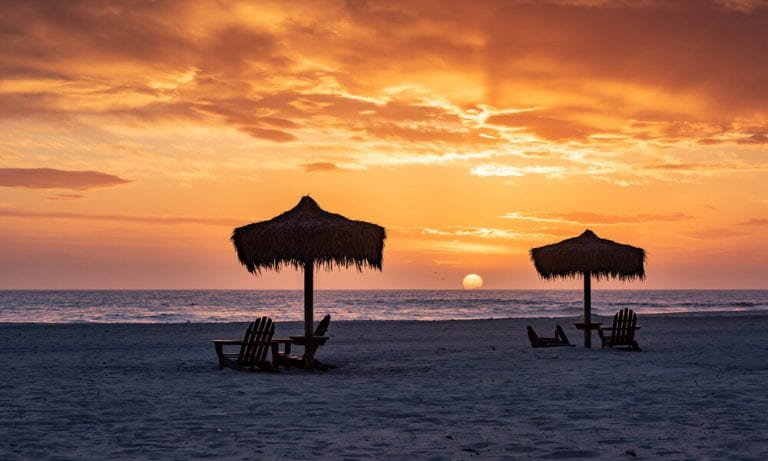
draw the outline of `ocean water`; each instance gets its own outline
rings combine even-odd
[[[245,322],[262,315],[267,315],[278,321],[297,321],[303,319],[303,293],[299,290],[260,291],[252,290],[24,290],[0,291],[0,322],[45,323],[171,323]],[[315,291],[315,318],[330,313],[335,320],[431,320],[554,317],[578,317],[583,315],[583,292],[576,290],[399,290],[339,291]],[[592,294],[592,315],[612,316],[619,308],[629,307],[639,314],[663,314],[672,313],[692,316],[747,313],[768,313],[768,290],[594,290]]]

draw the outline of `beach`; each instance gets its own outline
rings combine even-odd
[[[592,350],[582,347],[583,335],[571,325],[579,318],[439,321],[333,321],[329,333],[330,339],[316,357],[339,368],[312,373],[294,369],[272,374],[218,370],[212,339],[242,337],[244,323],[116,324],[0,324],[0,422],[0,459],[32,459],[608,459],[765,459],[768,455],[764,432],[768,403],[768,345],[764,342],[768,314],[703,315],[643,315],[637,337],[643,352],[603,351],[595,334]],[[525,330],[530,323],[542,336],[550,333],[559,322],[577,347],[531,349]],[[301,332],[300,322],[278,322],[276,337]]]

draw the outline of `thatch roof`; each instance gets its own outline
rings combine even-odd
[[[350,220],[343,216],[323,211],[314,200],[305,195],[295,207],[270,220],[246,225],[235,229],[231,237],[241,263],[252,273],[259,273],[261,269],[273,269],[279,271],[284,264],[297,269],[303,267],[308,262],[331,269],[334,265],[347,268],[354,265],[358,270],[368,267],[381,270],[385,231],[383,227],[366,222]]]
[[[632,246],[600,238],[589,229],[579,236],[553,244],[531,249],[530,256],[540,276],[547,279],[559,277],[566,278],[582,276],[586,273],[590,273],[594,278],[616,278],[623,280],[637,278],[641,279],[645,278],[644,265],[646,258],[645,250]]]

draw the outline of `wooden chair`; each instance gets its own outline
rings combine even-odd
[[[641,327],[637,327],[637,317],[633,310],[626,307],[615,314],[611,328],[601,328],[597,330],[602,342],[602,347],[620,348],[632,351],[639,351],[641,350],[635,338],[635,331]],[[606,335],[606,332],[610,332],[610,336]]]
[[[527,329],[529,339],[533,348],[544,347],[569,346],[574,346],[569,341],[562,328],[557,324],[555,328],[555,336],[551,338],[539,337],[531,326],[529,325]]]
[[[276,353],[275,363],[287,367],[304,367],[304,356],[295,355],[291,354],[291,345],[297,343],[297,336],[294,336],[289,339],[274,339],[273,343],[284,346],[284,350]],[[328,338],[325,336],[329,328],[331,317],[330,315],[325,315],[315,328],[313,335],[317,340],[315,345],[311,346],[305,346],[305,354],[307,347],[313,347],[313,356],[319,346],[324,345]],[[314,360],[315,369],[325,370],[337,367]]]
[[[263,371],[278,371],[274,365],[277,348],[277,344],[273,344],[272,339],[274,332],[274,325],[271,319],[267,317],[262,317],[250,323],[242,340],[213,340],[218,360],[219,369],[226,367],[238,370]],[[224,352],[224,346],[235,346],[240,345],[238,354]],[[268,361],[267,354],[271,351],[272,361]]]

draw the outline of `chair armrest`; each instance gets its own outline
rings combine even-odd
[[[614,329],[612,328],[600,328],[599,331],[611,331]],[[634,330],[638,330],[642,327],[638,326],[636,326],[635,325]]]
[[[219,358],[220,362],[221,362],[223,355],[223,346],[227,345],[232,346],[237,346],[242,345],[242,340],[225,340],[217,339],[212,341],[214,344],[216,353]]]
[[[215,344],[228,345],[240,345],[242,344],[242,340],[229,339],[226,340],[222,339],[215,339],[211,341]]]

